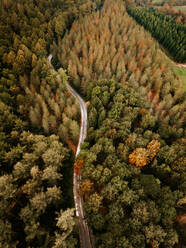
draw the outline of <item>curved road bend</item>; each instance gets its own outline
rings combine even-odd
[[[84,214],[82,201],[82,197],[79,196],[78,191],[78,179],[81,179],[75,174],[77,173],[73,173],[73,185],[74,199],[75,203],[76,215],[79,219],[79,224],[80,240],[81,248],[92,248],[90,237],[89,230],[88,226],[84,218]],[[80,132],[79,141],[76,152],[76,157],[77,157],[80,151],[80,147],[81,145],[84,141],[86,137],[87,131],[87,111],[85,103],[81,97],[79,95],[71,86],[67,84],[67,87],[75,98],[77,98],[80,104],[81,114],[81,125]]]
[[[79,177],[74,171],[73,176],[73,190],[75,206],[76,214],[79,220],[79,229],[80,243],[80,247],[83,248],[94,248],[91,244],[91,242],[89,230],[87,223],[84,218],[83,203],[82,197],[79,196],[78,191],[79,186],[78,181],[80,179],[80,175]],[[81,113],[81,124],[79,140],[75,156],[77,157],[80,151],[80,147],[81,145],[84,141],[86,137],[87,131],[87,111],[85,103],[78,93],[68,84],[67,83],[67,87],[74,97],[78,99],[80,105]],[[51,62],[52,56],[51,53],[48,57],[48,60],[52,66]]]

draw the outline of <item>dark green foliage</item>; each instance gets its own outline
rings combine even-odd
[[[183,12],[180,7],[178,10],[177,7],[173,7],[172,4],[166,4],[162,7],[156,7],[157,11],[158,11],[167,15],[173,18],[177,23],[182,24],[186,24],[186,13],[183,8]]]
[[[17,118],[17,116],[11,113],[11,108],[6,105],[2,102],[0,102],[0,142],[1,146],[0,157],[0,167],[1,165],[0,175],[3,175],[3,173],[8,172],[12,167],[13,163],[17,162],[22,157],[22,153],[23,153],[25,149],[23,145],[22,148],[19,144],[19,136],[21,132],[27,128],[27,123]]]
[[[185,40],[186,33],[186,29],[185,25],[182,25],[173,20],[173,19],[165,14],[161,13],[160,13],[153,8],[138,8],[128,7],[127,10],[130,15],[135,18],[136,21],[140,24],[144,26],[147,30],[151,32],[152,36],[156,38],[169,52],[174,58],[176,62],[186,62],[186,38]]]
[[[11,113],[11,108],[0,102],[0,142],[1,146],[0,161],[0,220],[1,224],[0,247],[28,247],[29,244],[33,247],[43,247],[44,245],[51,247],[59,240],[57,230],[63,237],[60,244],[65,247],[66,243],[70,242],[73,248],[78,241],[73,237],[74,228],[75,224],[74,220],[69,223],[69,229],[61,228],[55,219],[57,217],[56,212],[61,209],[59,217],[62,221],[65,217],[65,211],[66,207],[72,207],[71,198],[66,191],[64,195],[64,185],[67,187],[67,181],[64,183],[61,179],[67,180],[67,172],[72,163],[69,159],[70,151],[59,142],[59,138],[53,135],[48,137],[41,135],[36,135],[23,131],[29,128],[27,123],[22,121],[15,114]],[[73,220],[73,209],[71,209],[71,217]],[[58,231],[58,226],[62,230]]]
[[[84,205],[90,226],[93,228],[96,240],[96,247],[100,248],[129,247],[143,248],[150,247],[175,247],[181,239],[178,234],[179,227],[175,227],[176,218],[179,212],[178,202],[183,200],[184,194],[183,186],[185,178],[184,166],[182,162],[185,156],[183,135],[175,137],[172,142],[169,135],[164,139],[161,135],[162,124],[152,114],[149,103],[144,99],[131,87],[121,85],[112,80],[90,82],[87,91],[87,99],[91,102],[88,109],[89,123],[88,136],[86,140],[86,144],[82,148],[79,158],[84,160],[85,165],[82,171],[82,185],[88,181],[92,185],[89,190],[81,191],[81,194],[85,197],[85,201]],[[160,150],[146,166],[140,168],[130,163],[129,156],[135,149],[142,149],[144,152],[147,146],[153,155],[155,147],[148,145],[152,140],[156,140],[156,143],[161,142]],[[146,121],[153,119],[153,125],[149,125],[144,126],[143,119],[146,115]],[[107,95],[109,102],[105,105],[104,95]],[[142,155],[136,159],[143,159]],[[101,117],[104,109],[104,117]],[[180,151],[176,150],[180,146]]]
[[[22,148],[21,159],[19,158],[18,162],[14,159],[12,168],[9,167],[8,173],[6,167],[1,167],[0,188],[0,203],[1,209],[0,218],[4,226],[9,225],[7,232],[1,233],[0,242],[1,246],[10,245],[14,242],[20,247],[28,247],[28,245],[39,247],[48,246],[46,247],[51,247],[55,240],[54,233],[57,229],[55,220],[57,211],[61,210],[61,215],[63,215],[64,203],[62,194],[63,188],[62,180],[63,168],[69,157],[69,150],[63,147],[63,146],[59,141],[57,136],[52,135],[47,138],[41,135],[34,135],[27,132],[20,133],[19,139],[20,149]],[[64,229],[62,233],[66,238],[70,237],[73,230],[74,223],[69,223],[70,230]],[[15,154],[19,154],[17,150]],[[71,212],[71,219],[73,215]]]

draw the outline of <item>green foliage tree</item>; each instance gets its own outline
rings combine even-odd
[[[151,35],[156,38],[169,52],[174,58],[176,62],[185,62],[186,60],[186,52],[185,54],[186,45],[184,37],[186,32],[185,26],[176,22],[176,21],[167,15],[163,13],[161,13],[157,11],[153,8],[136,8],[128,7],[127,12],[133,17],[134,17],[137,22],[142,25],[149,31],[153,34]]]
[[[27,132],[23,132],[19,140],[20,144],[24,149],[22,152],[22,159],[15,163],[16,159],[14,159],[14,165],[8,170],[6,174],[2,174],[0,178],[0,192],[1,220],[3,227],[7,226],[7,232],[2,232],[1,239],[1,246],[4,244],[10,244],[14,242],[21,246],[26,247],[25,245],[33,245],[39,247],[47,246],[51,248],[54,244],[55,233],[58,227],[61,228],[61,233],[63,237],[64,247],[66,242],[73,242],[75,246],[77,241],[71,233],[74,232],[75,223],[73,215],[73,208],[63,212],[64,206],[62,195],[62,179],[63,161],[67,160],[69,155],[69,150],[60,143],[58,137],[54,135],[49,136],[48,138],[42,135],[34,135]],[[55,223],[56,213],[60,208],[61,210],[60,216]],[[47,222],[44,220],[48,215]],[[1,171],[6,171],[6,168]],[[20,229],[22,234],[20,236]]]
[[[183,132],[181,137],[176,136],[171,140],[171,133],[167,133],[166,137],[162,135],[163,124],[152,114],[151,108],[151,104],[137,93],[136,90],[129,86],[123,86],[112,80],[90,81],[87,91],[87,98],[90,102],[88,109],[89,113],[95,112],[90,118],[88,133],[87,142],[82,148],[79,157],[84,160],[84,167],[82,171],[81,193],[84,198],[84,206],[89,224],[92,228],[96,239],[96,246],[105,248],[108,247],[175,247],[180,242],[181,238],[180,228],[175,227],[175,222],[179,212],[176,202],[182,201],[184,193],[182,186],[185,177],[184,166],[179,158],[184,156],[182,146],[178,145],[183,139]],[[130,164],[130,153],[135,150],[141,150],[146,152],[148,163],[143,167],[138,167],[134,164]],[[102,107],[105,111],[105,115],[100,125],[97,124]],[[105,106],[105,101],[103,97],[104,93],[108,94],[109,103]],[[136,161],[142,158],[137,156]],[[176,150],[179,146],[180,151]],[[175,162],[179,159],[178,163]]]
[[[55,238],[55,245],[51,247],[53,248],[65,248],[67,247],[72,248],[76,247],[77,243],[77,241],[73,236],[72,234],[74,226],[76,225],[74,218],[74,209],[67,209],[67,210],[59,213],[57,219],[57,224],[56,224],[59,229],[59,231],[55,233],[56,237]]]

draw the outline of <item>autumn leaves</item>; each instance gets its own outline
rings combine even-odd
[[[147,149],[145,148],[136,148],[129,156],[129,162],[130,164],[134,164],[138,167],[142,167],[145,166],[151,162],[156,155],[159,150],[160,146],[160,143],[158,141],[154,140],[153,140],[147,145]]]

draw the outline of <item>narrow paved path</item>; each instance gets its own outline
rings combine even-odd
[[[79,224],[80,240],[81,248],[92,248],[91,241],[90,237],[89,230],[86,220],[84,219],[83,202],[82,197],[79,196],[78,191],[78,180],[80,179],[80,175],[79,177],[74,171],[73,176],[73,185],[74,199],[76,212],[76,216],[77,216],[79,220]],[[80,151],[80,147],[81,145],[84,141],[86,137],[87,131],[87,111],[85,103],[78,93],[69,85],[67,83],[67,87],[75,98],[77,98],[80,104],[81,114],[81,125],[80,132],[79,141],[76,152],[76,157],[77,157]]]
[[[74,200],[75,204],[76,216],[78,217],[79,223],[80,248],[93,248],[92,244],[91,243],[90,235],[88,225],[84,217],[83,203],[83,199],[78,195],[79,182],[81,175],[79,177],[74,171],[73,176],[73,188]],[[67,83],[67,87],[73,96],[79,101],[81,112],[81,123],[79,140],[76,152],[76,157],[77,157],[80,151],[80,147],[81,145],[84,141],[86,137],[87,131],[87,111],[86,106],[84,101],[76,91],[68,84]],[[52,55],[49,55],[48,59],[51,65],[51,63]]]

